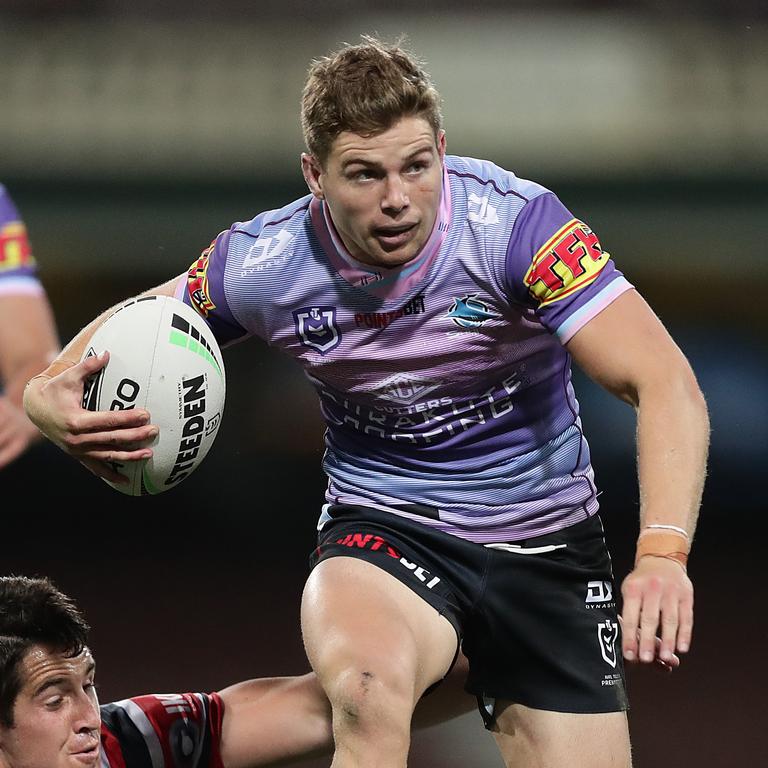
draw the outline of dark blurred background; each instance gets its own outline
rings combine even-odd
[[[631,721],[637,768],[768,765],[768,750],[759,723],[764,722],[768,623],[762,579],[766,507],[762,485],[768,463],[768,259],[765,252],[768,191],[768,7],[764,2],[622,1],[373,2],[117,0],[0,1],[0,176],[23,212],[64,342],[102,308],[183,271],[221,229],[305,193],[299,169],[298,101],[308,60],[368,32],[392,39],[403,34],[425,60],[443,97],[449,151],[488,158],[554,189],[569,208],[592,226],[621,268],[650,301],[690,358],[710,405],[713,431],[710,472],[690,571],[698,590],[695,645],[680,670],[671,676],[630,671]],[[81,603],[92,624],[103,701],[148,691],[209,690],[252,676],[301,673],[307,669],[298,628],[298,607],[324,484],[319,468],[323,433],[314,399],[297,368],[255,340],[227,351],[228,406],[217,444],[195,476],[160,498],[126,499],[47,446],[40,446],[1,474],[0,573],[48,574]],[[638,519],[632,411],[576,375],[618,579],[630,569]],[[477,715],[417,735],[411,764],[451,768],[501,765]]]

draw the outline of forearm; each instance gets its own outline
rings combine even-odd
[[[670,525],[684,529],[692,540],[696,525],[706,471],[709,435],[709,422],[705,401],[692,375],[686,373],[673,382],[666,381],[649,386],[647,390],[640,393],[637,415],[638,424],[637,433],[638,468],[640,492],[640,529],[650,525]]]
[[[118,304],[104,311],[77,333],[50,363],[39,375],[42,377],[51,378],[77,363],[82,357],[93,335],[104,322],[115,310]]]
[[[77,335],[72,338],[44,371],[40,375],[44,377],[53,377],[75,364],[81,359],[86,350],[91,339],[100,326],[104,323],[123,302],[119,302],[103,312],[82,329]],[[162,295],[173,296],[180,277],[176,277],[169,281],[144,292],[139,296],[154,295]]]

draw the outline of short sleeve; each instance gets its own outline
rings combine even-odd
[[[44,292],[37,276],[37,268],[32,252],[26,229],[17,209],[4,187],[0,184],[0,295],[5,294],[28,293],[38,294]]]
[[[632,286],[615,266],[609,253],[603,250],[597,236],[588,225],[573,216],[553,193],[547,192],[528,202],[516,220],[507,250],[506,261],[507,290],[511,301],[533,308],[542,324],[564,344],[591,319]]]
[[[220,752],[221,734],[224,706],[218,694],[188,693],[184,694],[151,695],[141,696],[101,706],[102,726],[102,744],[110,765],[125,764],[127,768],[224,768]]]
[[[235,318],[228,303],[225,290],[225,273],[231,235],[235,225],[232,229],[221,232],[189,268],[185,287],[181,299],[194,309],[207,321],[220,345],[224,345],[246,337],[248,333]]]

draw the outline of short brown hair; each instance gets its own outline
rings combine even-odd
[[[418,115],[423,117],[432,125],[436,139],[442,124],[439,94],[419,61],[398,44],[388,45],[370,36],[364,36],[360,45],[347,45],[330,55],[312,62],[302,94],[301,123],[307,150],[320,161],[324,162],[336,137],[343,131],[351,131],[366,137],[386,130],[402,117]]]
[[[81,653],[86,644],[89,628],[79,610],[72,600],[57,589],[47,578],[0,577],[0,726],[7,728],[13,727],[13,712],[15,703],[22,685],[20,669],[23,660],[30,649],[37,644],[46,645],[73,658]]]

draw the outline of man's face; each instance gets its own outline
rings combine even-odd
[[[359,261],[373,266],[392,267],[406,263],[414,258],[429,237],[437,215],[442,187],[442,163],[445,152],[445,138],[442,130],[436,140],[432,127],[424,118],[412,116],[402,118],[386,131],[372,136],[363,136],[347,131],[341,133],[334,141],[325,163],[321,165],[315,158],[306,154],[302,156],[302,170],[311,191],[318,197],[325,199],[335,226],[349,252]]]
[[[100,714],[94,682],[95,665],[89,649],[85,649],[78,656],[69,658],[45,646],[36,645],[26,654],[21,664],[22,685],[14,707],[14,724],[12,728],[0,727],[0,768],[96,768],[100,760]]]

